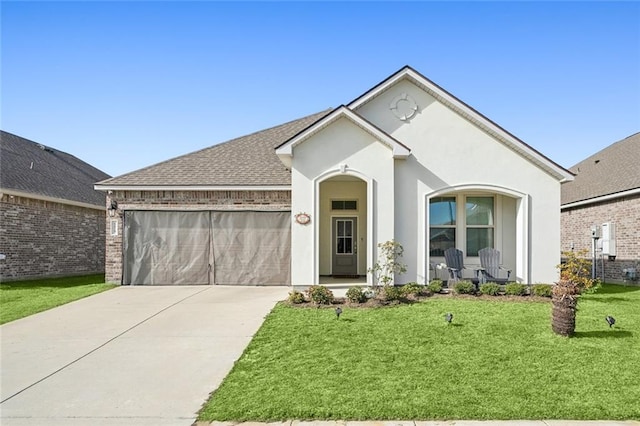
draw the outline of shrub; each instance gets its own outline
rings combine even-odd
[[[463,281],[459,281],[454,284],[454,291],[458,294],[475,294],[475,288],[474,284],[470,281],[466,280],[461,280]]]
[[[351,287],[347,290],[346,295],[346,297],[350,302],[355,303],[362,303],[366,302],[367,298],[366,294],[361,287]]]
[[[403,298],[403,294],[401,288],[390,285],[384,285],[380,290],[380,295],[383,300],[388,301],[392,301],[399,300]]]
[[[591,279],[591,269],[592,263],[587,257],[589,252],[585,249],[576,252],[570,251],[562,253],[565,258],[564,262],[556,266],[560,271],[560,280],[572,283],[576,288],[579,293],[592,292],[599,288],[601,284],[600,279]]]
[[[493,282],[490,282],[480,285],[480,293],[486,295],[496,296],[498,295],[500,290],[500,286],[497,283]]]
[[[411,282],[401,287],[401,291],[402,293],[405,297],[412,296],[417,296],[425,292],[425,287],[415,282]]]
[[[527,294],[527,286],[523,284],[512,282],[513,283],[508,283],[505,287],[505,295],[523,296]]]
[[[306,292],[309,299],[313,302],[317,304],[330,304],[334,301],[334,296],[330,289],[326,287],[319,285],[313,285],[308,288]]]
[[[436,279],[433,280],[427,284],[427,290],[428,290],[434,293],[439,293],[441,292],[443,288],[443,284],[442,280]]]
[[[552,286],[548,284],[537,284],[531,287],[534,295],[542,297],[552,297]]]
[[[383,243],[379,243],[378,245],[380,260],[373,265],[373,267],[368,269],[368,272],[372,274],[373,282],[374,287],[392,285],[395,274],[402,274],[406,272],[407,266],[398,260],[403,256],[404,249],[401,244],[392,240],[390,240]]]
[[[295,290],[294,290],[290,292],[288,297],[288,301],[293,304],[300,304],[305,302],[305,298],[303,294],[302,293]]]

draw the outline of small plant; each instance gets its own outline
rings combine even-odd
[[[407,297],[414,296],[412,297],[418,296],[424,293],[425,289],[425,287],[415,282],[411,282],[411,283],[406,284],[401,287],[401,291],[404,296]]]
[[[587,258],[588,250],[581,250],[577,252],[570,251],[562,253],[565,258],[565,262],[556,266],[560,271],[560,281],[568,281],[577,287],[579,294],[592,292],[598,289],[601,283],[599,279],[591,279],[591,270],[592,262]]]
[[[379,293],[382,300],[389,301],[394,301],[403,299],[404,295],[400,287],[396,287],[391,285],[386,285],[381,288]]]
[[[485,295],[496,296],[498,295],[500,291],[500,287],[497,283],[493,282],[490,282],[480,285],[480,293]]]
[[[372,267],[368,269],[368,272],[372,274],[374,287],[393,285],[393,283],[395,274],[401,274],[406,272],[406,265],[399,261],[403,254],[403,248],[401,244],[392,240],[378,244],[379,254],[380,261],[376,262]]]
[[[346,293],[346,297],[350,302],[355,303],[363,303],[367,301],[367,296],[365,292],[362,288],[358,287],[350,287],[347,291]]]
[[[553,289],[552,291],[552,286],[548,284],[537,284],[532,286],[532,291],[535,296],[552,298]]]
[[[506,286],[505,287],[505,295],[521,296],[525,296],[527,293],[527,287],[526,285],[513,282],[509,283],[508,282]]]
[[[431,291],[433,293],[439,293],[441,292],[443,288],[443,284],[442,280],[436,279],[433,280],[427,284],[427,290]]]
[[[474,284],[470,281],[466,280],[461,280],[463,281],[459,281],[454,284],[454,289],[455,293],[460,294],[475,294],[475,288]]]
[[[334,296],[331,290],[326,287],[319,285],[313,285],[308,288],[306,292],[309,299],[313,302],[319,305],[328,305],[332,303],[334,299]]]
[[[305,299],[304,294],[298,291],[294,290],[290,292],[287,301],[293,304],[300,304],[305,302]]]

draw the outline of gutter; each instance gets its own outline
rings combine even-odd
[[[143,186],[115,185],[103,184],[95,184],[93,189],[100,191],[114,191],[118,190],[123,191],[291,191],[291,185],[254,186],[175,186],[165,185]]]
[[[29,198],[38,200],[79,207],[97,210],[105,211],[105,205],[98,205],[53,197],[43,195],[24,192],[10,189],[0,188],[0,200],[2,197],[2,195],[16,196],[25,198]]]
[[[567,209],[580,206],[596,203],[622,197],[631,195],[640,194],[640,188],[637,188],[629,190],[615,193],[584,200],[574,202],[562,205],[561,206],[561,210]]]

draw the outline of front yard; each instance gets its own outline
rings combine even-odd
[[[295,419],[387,420],[468,419],[640,419],[640,288],[606,285],[596,294],[584,296],[579,305],[576,337],[568,339],[552,334],[550,326],[550,302],[514,302],[438,297],[417,304],[373,309],[346,309],[338,321],[332,309],[296,308],[281,304],[275,308],[231,372],[200,413],[200,420],[269,421]],[[613,315],[617,322],[611,330],[605,320],[606,315]],[[443,318],[448,311],[454,314],[453,324],[447,324]]]
[[[35,280],[4,283],[0,284],[0,300],[2,309],[0,311],[0,324],[28,316],[91,295],[113,288],[115,285],[104,284],[104,275],[82,276]]]

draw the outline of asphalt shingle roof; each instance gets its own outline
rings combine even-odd
[[[311,115],[274,127],[241,137],[172,159],[101,182],[100,185],[113,186],[265,186],[291,185],[291,174],[274,152],[276,147],[315,122],[331,111],[328,110]]]
[[[636,133],[607,147],[570,168],[572,172],[576,174],[574,181],[563,183],[561,188],[562,192],[561,201],[562,205],[616,193],[633,189],[640,188],[640,133]]]
[[[0,188],[44,196],[103,206],[105,202],[105,194],[94,190],[93,186],[96,181],[107,179],[109,175],[69,154],[43,145],[4,131],[0,131]]]

